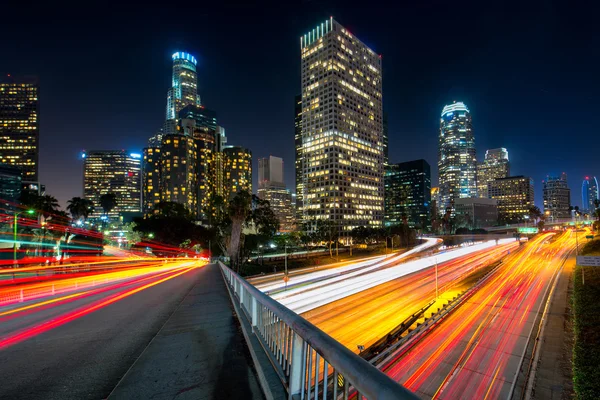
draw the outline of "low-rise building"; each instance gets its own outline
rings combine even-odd
[[[490,198],[498,201],[498,221],[504,223],[511,223],[522,222],[529,213],[530,208],[534,206],[534,186],[532,178],[523,176],[511,176],[513,177],[499,178],[488,182],[488,194]]]
[[[455,200],[455,212],[456,218],[461,220],[469,229],[479,229],[496,225],[498,221],[498,202],[496,199],[480,198],[461,198]]]

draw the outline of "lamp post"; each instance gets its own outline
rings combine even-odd
[[[14,228],[13,235],[13,264],[17,264],[17,238],[18,220],[18,216],[23,213],[26,212],[26,213],[31,215],[35,213],[35,211],[33,210],[26,210],[28,211],[23,211],[15,213],[14,215],[14,219],[13,228]]]

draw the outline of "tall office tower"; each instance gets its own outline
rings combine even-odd
[[[303,180],[303,167],[302,146],[303,148],[302,139],[302,95],[295,95],[294,131],[295,145],[295,178],[296,202],[295,206],[296,220],[300,222],[302,219],[302,194],[304,189]]]
[[[570,208],[571,204],[570,197],[570,189],[568,188],[567,175],[563,172],[560,177],[552,176],[548,175],[546,180],[543,183],[543,191],[544,213],[552,218],[569,218],[571,215]]]
[[[388,165],[389,163],[389,147],[388,126],[388,116],[386,112],[384,112],[383,115],[383,143],[384,161],[384,165]]]
[[[239,191],[246,190],[252,194],[252,154],[250,150],[239,146],[228,146],[223,149],[224,167],[224,197],[226,201],[231,200]]]
[[[180,133],[175,134],[164,134],[161,147],[161,201],[176,202],[184,205],[195,218],[197,213],[197,175],[196,171],[197,155],[197,145],[193,138]]]
[[[136,153],[130,153],[123,150],[112,150],[110,151],[89,151],[82,154],[84,162],[84,197],[94,203],[94,211],[90,217],[96,219],[105,215],[100,202],[100,197],[105,194],[114,193],[116,197],[116,207],[108,213],[107,217],[112,220],[122,217],[124,213],[139,213],[141,209],[141,155]]]
[[[511,176],[513,177],[499,178],[488,182],[488,190],[489,198],[498,200],[498,218],[501,223],[514,223],[524,221],[525,216],[529,214],[530,208],[534,206],[534,186],[533,179],[529,177],[519,176]]]
[[[198,106],[201,104],[197,86],[197,71],[196,69],[197,61],[194,56],[186,52],[177,52],[172,55],[173,64],[172,73],[172,85],[167,94],[166,120],[164,129],[166,134],[171,134],[176,133],[177,129],[179,113],[182,109],[188,105],[194,105]]]
[[[593,214],[596,209],[595,201],[600,199],[600,194],[598,190],[598,182],[596,177],[588,177],[586,176],[582,184],[582,210],[588,213]]]
[[[0,79],[0,163],[21,169],[23,182],[38,182],[39,137],[39,86],[36,78],[16,78],[9,76]]]
[[[329,221],[339,230],[342,237],[348,237],[351,230],[359,226],[381,227],[383,222],[384,176],[383,119],[382,110],[382,60],[378,55],[337,22],[330,18],[300,38],[301,58],[302,114],[302,185],[302,209],[304,220],[323,219]]]
[[[226,188],[224,177],[225,171],[225,160],[224,149],[226,145],[227,141],[224,128],[220,126],[217,126],[216,135],[216,140],[215,147],[216,145],[215,162],[216,173],[215,184],[215,195],[223,198],[226,200],[225,188]]]
[[[477,197],[476,173],[477,167],[474,136],[470,111],[463,102],[455,102],[444,107],[441,114],[440,124],[438,162],[440,195],[440,202],[438,208],[442,214],[448,208],[453,210],[454,200],[458,198]]]
[[[510,176],[510,168],[508,155],[508,151],[504,148],[499,148],[495,149],[491,149],[486,151],[484,162],[477,164],[477,197],[484,198],[488,198],[488,182],[492,181],[498,178],[504,178]]]
[[[430,212],[432,217],[437,217],[440,213],[439,205],[440,201],[439,196],[439,187],[432,187],[431,190],[431,203]]]
[[[179,112],[180,124],[184,134],[193,138],[196,144],[198,158],[196,163],[197,187],[197,204],[198,208],[196,213],[199,220],[205,223],[209,223],[215,215],[215,212],[213,199],[216,193],[216,189],[215,185],[217,180],[216,160],[217,144],[217,122],[216,113],[201,106],[187,106]]]
[[[151,215],[154,208],[160,201],[161,197],[160,193],[161,171],[161,147],[147,147],[143,149],[142,172],[142,208],[145,216]]]
[[[385,226],[407,224],[411,227],[425,227],[429,225],[429,212],[431,201],[431,177],[430,166],[424,159],[387,165],[385,176]]]
[[[294,211],[292,195],[285,185],[284,180],[284,175],[283,160],[278,157],[271,156],[268,158],[260,158],[258,164],[258,194],[259,198],[269,201],[271,208],[278,219],[280,223],[280,232],[291,232],[294,228]]]

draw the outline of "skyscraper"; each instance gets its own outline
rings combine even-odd
[[[303,219],[324,219],[330,221],[340,232],[342,237],[347,237],[351,230],[359,226],[380,227],[383,221],[384,175],[384,159],[382,97],[382,58],[334,20],[330,18],[300,38],[302,103],[302,193],[296,193],[301,202]]]
[[[0,163],[21,169],[23,182],[38,182],[39,137],[39,88],[37,78],[16,78],[9,76],[0,79]]]
[[[294,210],[292,204],[292,196],[290,192],[286,187],[284,181],[284,167],[283,160],[278,157],[271,156],[268,158],[260,158],[258,164],[258,194],[259,198],[269,201],[271,208],[278,219],[280,223],[280,232],[289,232],[293,230],[294,224]]]
[[[161,200],[161,148],[154,143],[149,141],[149,143],[154,145],[143,149],[142,172],[142,207],[144,215],[150,215],[155,207]]]
[[[240,146],[228,146],[223,149],[224,167],[224,197],[226,201],[232,199],[239,191],[246,190],[252,193],[252,155],[251,151]]]
[[[176,129],[178,122],[179,112],[188,105],[194,105],[198,106],[201,104],[197,84],[197,73],[196,69],[197,61],[194,56],[186,52],[177,52],[172,55],[173,64],[172,73],[172,87],[168,90],[167,99],[165,133],[170,134],[176,133]]]
[[[295,144],[295,184],[296,196],[295,211],[297,220],[301,222],[302,216],[302,194],[304,190],[303,179],[303,164],[302,149],[303,145],[302,140],[302,95],[296,95],[295,98],[294,126],[295,130],[294,132]]]
[[[476,173],[477,167],[474,136],[470,111],[463,102],[455,102],[444,107],[441,114],[440,125],[438,163],[440,195],[440,203],[437,208],[442,212],[449,207],[453,209],[454,200],[458,198],[477,197]]]
[[[519,176],[511,176],[513,177],[499,178],[488,182],[488,190],[489,198],[498,200],[498,218],[501,223],[515,223],[524,221],[524,217],[529,214],[530,208],[534,206],[534,186],[533,179],[529,177]]]
[[[194,217],[197,213],[197,146],[193,137],[178,133],[176,134],[167,134],[163,136],[161,148],[161,201],[176,202],[184,205]]]
[[[486,151],[485,157],[483,162],[477,165],[477,195],[481,198],[488,198],[488,182],[498,178],[504,178],[510,176],[510,170],[508,152],[505,148],[499,148]]]
[[[598,182],[596,177],[588,177],[586,176],[582,184],[582,211],[592,214],[596,209],[595,200],[600,200],[600,194],[598,190]]]
[[[429,224],[429,210],[431,202],[431,179],[430,166],[424,159],[394,164],[390,164],[386,166],[385,180],[385,226],[397,225],[405,223],[412,227],[419,226],[424,227]]]
[[[543,183],[543,190],[544,212],[547,215],[554,218],[566,218],[570,217],[570,205],[571,207],[570,191],[567,180],[567,175],[563,172],[560,177],[548,175],[546,180]]]
[[[124,213],[139,213],[141,209],[141,184],[140,180],[141,160],[141,154],[127,152],[123,150],[112,150],[108,151],[89,151],[82,154],[84,162],[84,198],[93,202],[94,208],[91,218],[99,218],[105,214],[100,203],[100,197],[105,194],[114,193],[116,197],[116,207],[107,214],[110,219],[116,219]]]

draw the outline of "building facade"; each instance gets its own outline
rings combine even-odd
[[[250,150],[240,146],[228,146],[223,149],[224,169],[223,168],[224,183],[224,199],[227,201],[232,199],[240,191],[245,190],[252,193],[252,154]]]
[[[178,122],[179,112],[185,107],[189,105],[201,106],[200,95],[198,94],[197,65],[197,61],[194,56],[186,52],[177,52],[172,55],[173,64],[172,71],[172,84],[168,91],[167,98],[166,117],[166,121],[164,129],[166,134],[171,134],[176,133]]]
[[[0,202],[3,204],[7,204],[7,206],[3,206],[4,209],[8,208],[12,209],[19,200],[21,196],[22,188],[22,173],[21,168],[0,164]]]
[[[158,146],[154,147],[147,147],[143,149],[142,160],[142,209],[145,216],[151,215],[155,207],[161,200],[161,148]]]
[[[482,198],[463,198],[455,200],[455,212],[456,218],[462,222],[467,229],[479,229],[494,226],[498,223],[498,202],[496,199]]]
[[[476,173],[477,166],[474,135],[470,111],[463,102],[454,102],[453,104],[447,105],[442,110],[440,122],[438,161],[440,200],[438,207],[439,211],[449,208],[453,210],[455,200],[459,198],[477,197]]]
[[[297,196],[304,220],[323,219],[329,221],[337,227],[342,237],[348,237],[351,230],[359,226],[381,227],[383,222],[384,206],[384,168],[382,85],[382,58],[334,20],[330,18],[300,38],[302,105],[302,190]]]
[[[440,212],[439,208],[438,206],[440,202],[439,197],[439,186],[437,187],[432,187],[431,190],[431,205],[430,210],[431,214],[435,217],[439,216]]]
[[[109,151],[89,151],[82,154],[84,162],[84,197],[92,202],[94,206],[94,211],[89,218],[97,219],[105,215],[100,202],[100,196],[114,192],[116,199],[116,206],[106,216],[110,219],[114,220],[126,214],[141,213],[141,155],[120,150],[111,150]]]
[[[197,146],[193,137],[178,133],[179,134],[164,134],[161,147],[161,201],[179,203],[184,205],[195,218],[197,211]]]
[[[429,217],[431,201],[431,177],[430,166],[424,159],[413,161],[387,165],[386,167],[385,180],[385,226],[389,226],[401,224],[407,224],[411,227],[427,227],[430,223]]]
[[[488,182],[492,181],[499,178],[504,178],[510,176],[510,167],[508,155],[508,151],[504,148],[498,148],[496,149],[491,149],[486,151],[484,161],[477,165],[477,197],[484,198],[488,198]]]
[[[292,194],[286,187],[284,180],[284,164],[282,158],[271,156],[268,158],[262,158],[258,160],[258,198],[269,201],[271,208],[278,219],[280,224],[280,232],[293,232],[295,219]]]
[[[39,86],[36,78],[14,78],[10,76],[0,79],[0,163],[19,168],[22,172],[22,181],[27,182],[38,182],[39,136],[40,119],[39,112]]]
[[[552,218],[568,218],[572,215],[570,209],[571,205],[570,190],[568,186],[567,177],[566,173],[563,172],[560,177],[552,176],[547,176],[547,179],[543,183],[543,192],[544,214]]]
[[[302,150],[303,146],[302,141],[302,95],[296,95],[294,101],[294,129],[295,151],[295,181],[296,201],[295,206],[296,218],[299,222],[302,218],[302,194],[304,190],[303,179],[303,163]]]
[[[498,220],[502,223],[515,223],[524,221],[526,215],[529,215],[530,208],[534,206],[534,186],[533,179],[529,177],[519,176],[512,176],[514,177],[499,178],[488,183],[488,190],[489,198],[497,200],[498,204]]]
[[[596,177],[588,177],[586,176],[582,184],[582,211],[591,214],[593,214],[596,209],[596,201],[600,201],[600,193],[598,190],[598,181]]]

